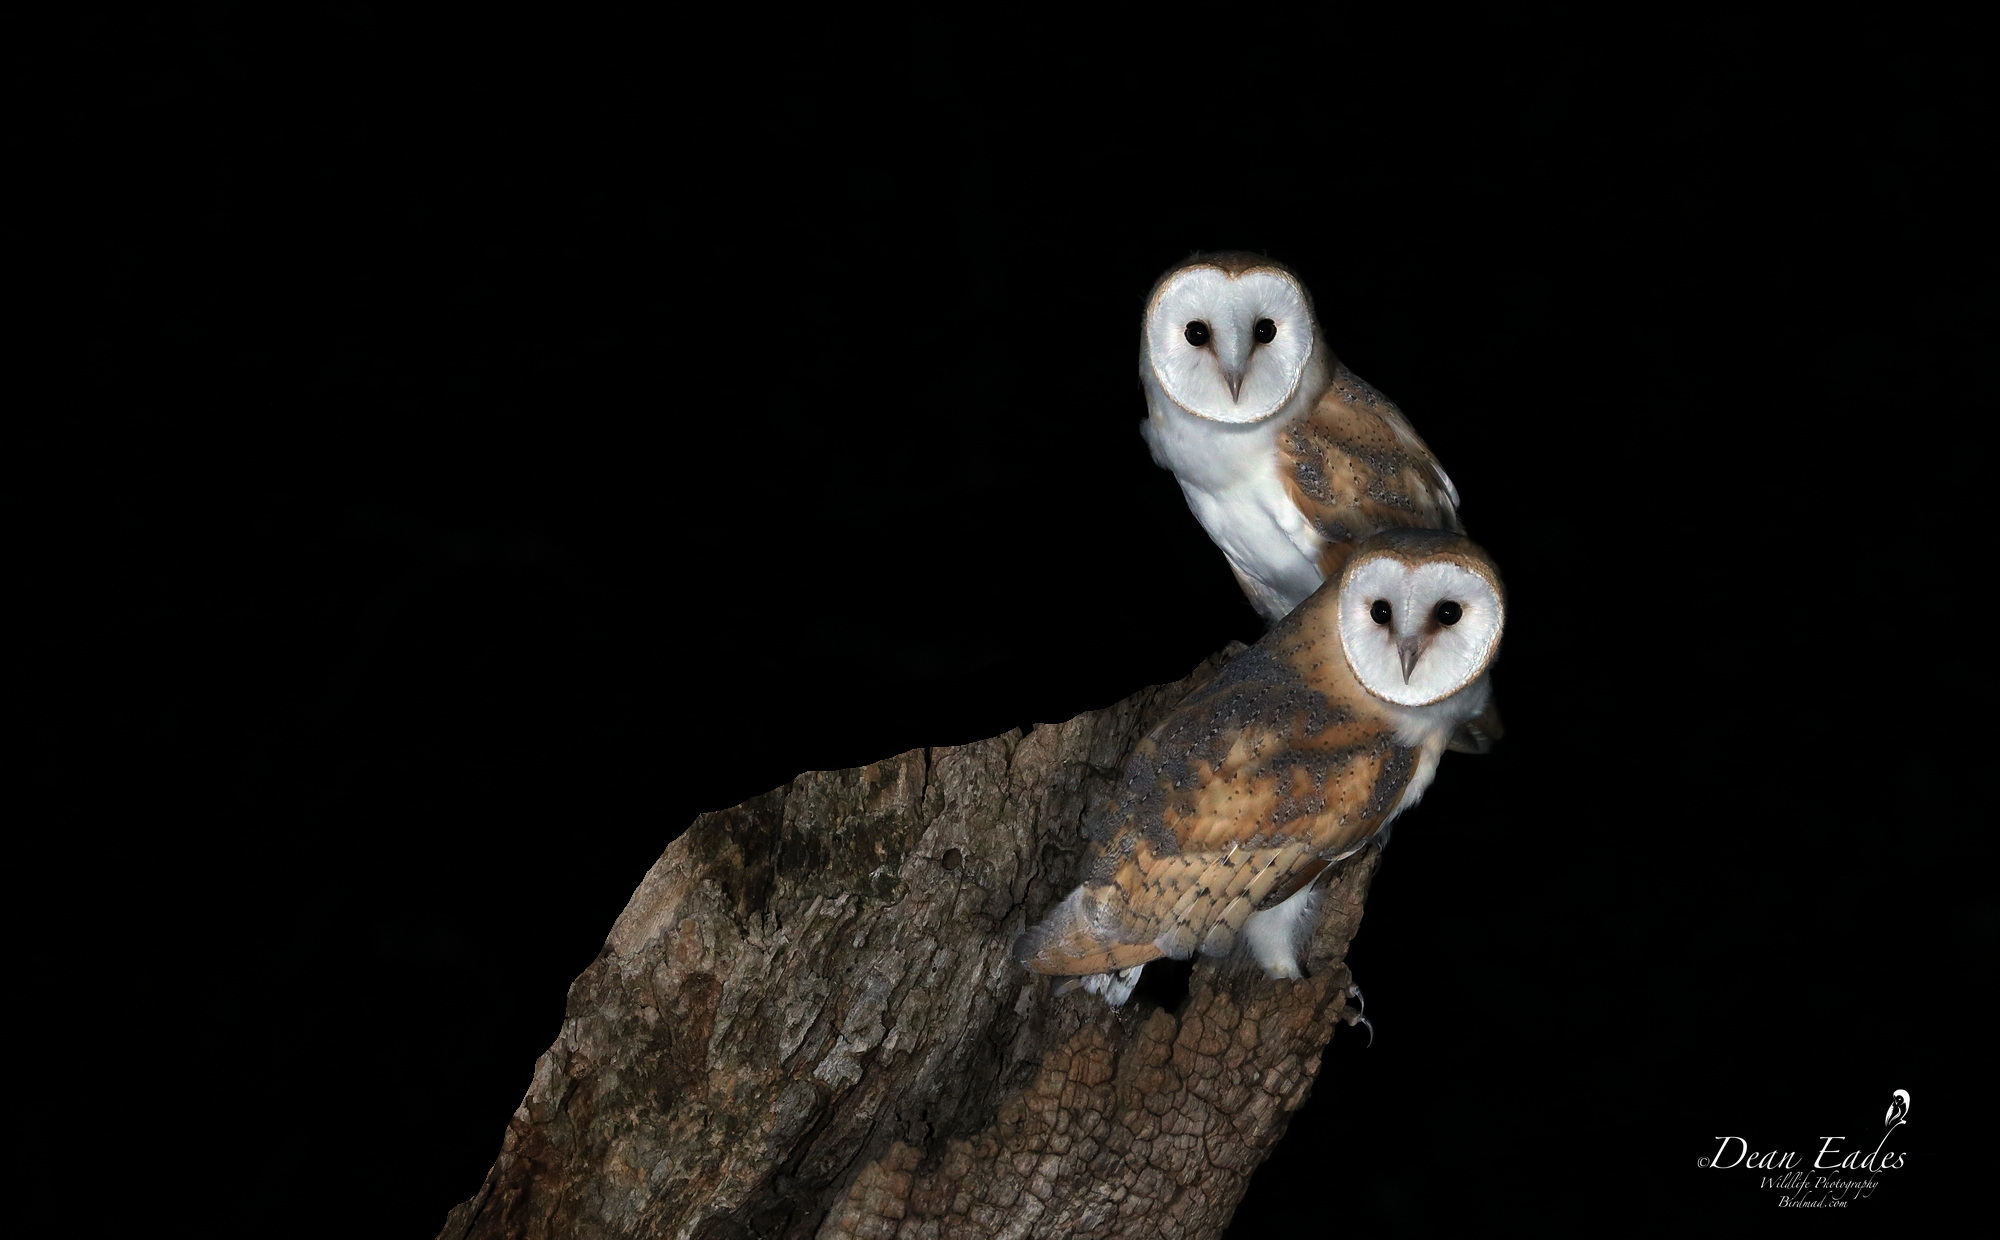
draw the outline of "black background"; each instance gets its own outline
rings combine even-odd
[[[1992,410],[1987,108],[1969,27],[1888,25],[1859,7],[1794,22],[1435,13],[1399,27],[1342,9],[1137,15],[1115,39],[1016,15],[674,25],[360,5],[81,11],[13,38],[8,156],[26,212],[8,234],[27,307],[21,540],[34,630],[15,647],[32,728],[19,753],[39,815],[26,837],[16,918],[40,1103],[24,1183],[63,1220],[197,1222],[220,1233],[427,1236],[477,1186],[579,973],[644,871],[688,820],[813,770],[974,739],[1106,704],[1262,628],[1137,432],[1136,324],[1151,279],[1195,248],[1262,249],[1302,273],[1340,356],[1402,405],[1456,478],[1469,527],[1503,566],[1514,612],[1498,673],[1511,736],[1490,758],[1452,758],[1384,861],[1352,959],[1379,1036],[1336,1039],[1311,1102],[1252,1186],[1233,1234],[1455,1235],[1508,1222],[1542,1230],[1755,1229],[1795,1220],[1749,1170],[1698,1170],[1722,1133],[1810,1156],[1829,1133],[1872,1147],[1892,1088],[1911,1090],[1910,1159],[1871,1199],[1795,1226],[1907,1227],[1979,1181],[1991,1056],[1969,1057],[1997,936],[1971,722],[1986,473],[1972,439]]]

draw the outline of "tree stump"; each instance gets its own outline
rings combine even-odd
[[[1214,1237],[1224,1230],[1253,1173],[1309,1094],[1322,1054],[1346,1004],[1345,952],[1360,920],[1375,849],[1335,868],[1303,981],[1270,981],[1248,960],[1199,961],[1174,1011],[1139,994],[1120,1011],[1012,963],[1010,944],[1078,881],[1085,811],[1108,796],[1130,748],[1241,646],[1231,646],[1179,683],[1147,689],[1105,710],[964,746],[913,751],[854,770],[812,773],[731,809],[703,815],[663,852],[613,927],[600,957],[573,983],[561,1035],[539,1062],[478,1195],[452,1210],[439,1239],[666,1237]]]

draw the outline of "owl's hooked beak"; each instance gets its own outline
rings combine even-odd
[[[1240,394],[1253,353],[1252,330],[1240,323],[1233,325],[1237,330],[1229,329],[1218,323],[1218,328],[1222,328],[1212,340],[1211,345],[1217,366],[1234,402],[1240,402]]]
[[[1405,684],[1408,683],[1414,668],[1424,652],[1424,642],[1421,636],[1402,637],[1398,642],[1398,648]]]

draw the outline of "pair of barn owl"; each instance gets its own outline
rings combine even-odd
[[[1313,924],[1315,881],[1328,865],[1360,850],[1425,793],[1446,747],[1482,751],[1498,730],[1488,673],[1504,625],[1504,595],[1492,561],[1463,535],[1454,484],[1394,404],[1344,368],[1326,345],[1304,287],[1288,269],[1255,255],[1198,256],[1166,272],[1149,297],[1142,328],[1141,377],[1150,413],[1142,430],[1156,462],[1174,472],[1194,513],[1224,554],[1251,603],[1275,627],[1185,702],[1133,752],[1115,796],[1091,815],[1084,881],[1016,944],[1015,956],[1032,970],[1080,978],[1084,988],[1122,1005],[1149,959],[1248,952],[1272,977],[1294,977]]]
[[[1224,254],[1194,257],[1163,274],[1148,299],[1142,330],[1140,375],[1149,411],[1141,430],[1157,464],[1174,472],[1192,511],[1225,556],[1252,606],[1269,622],[1285,617],[1339,570],[1360,540],[1384,528],[1427,528],[1462,532],[1456,486],[1395,404],[1344,367],[1326,344],[1306,290],[1290,270],[1259,255]],[[1484,753],[1503,730],[1490,694],[1486,710],[1458,727],[1451,748]]]

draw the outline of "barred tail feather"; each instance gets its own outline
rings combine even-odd
[[[1068,976],[1110,973],[1134,968],[1162,954],[1153,942],[1125,943],[1099,897],[1088,887],[1078,886],[1036,926],[1028,930],[1014,944],[1013,955],[1017,962],[1032,970],[1048,974]]]

